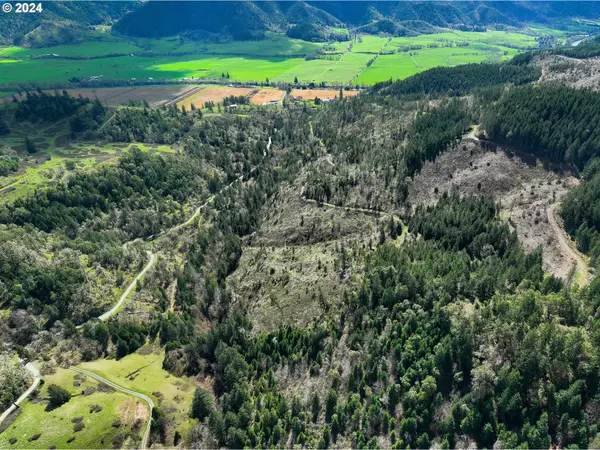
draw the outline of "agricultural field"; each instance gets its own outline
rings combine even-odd
[[[412,37],[387,37],[363,35],[353,38],[351,51],[347,51],[351,42],[313,43],[272,34],[262,41],[229,42],[216,44],[191,41],[177,37],[157,39],[120,38],[106,34],[100,38],[79,44],[33,49],[10,47],[0,49],[0,86],[27,80],[39,83],[66,83],[69,79],[96,77],[107,79],[140,80],[188,80],[219,79],[227,73],[232,81],[255,82],[273,81],[278,82],[290,82],[297,78],[302,83],[323,82],[336,86],[350,84],[371,84],[391,78],[404,78],[424,69],[437,66],[450,66],[472,62],[498,61],[537,46],[536,35],[543,35],[558,38],[566,35],[556,30],[552,33],[542,27],[525,29],[522,33],[505,31],[469,32],[455,31]],[[327,47],[326,55],[306,61],[305,56]],[[412,66],[402,54],[412,52]],[[367,62],[381,54],[370,67]],[[391,52],[398,59],[386,58]]]
[[[364,72],[360,74],[354,82],[355,85],[368,85],[380,81],[388,80],[391,78],[405,78],[415,74],[420,71],[415,62],[408,53],[400,53],[402,54],[384,55],[380,55],[370,67],[366,68]]]
[[[285,92],[280,90],[274,89],[260,89],[255,93],[251,97],[251,103],[257,105],[262,105],[263,103],[267,103],[273,101],[273,100],[282,101],[284,96],[285,96]]]
[[[48,448],[52,445],[59,448],[109,448],[134,447],[139,446],[142,431],[148,419],[149,412],[146,404],[128,395],[116,391],[89,378],[67,369],[57,369],[54,373],[43,376],[45,382],[38,395],[25,401],[21,406],[21,412],[0,436],[0,449],[11,448]],[[48,411],[48,387],[51,383],[68,390],[72,397],[68,402],[57,408]]]
[[[323,81],[338,84],[347,84],[365,68],[369,60],[373,58],[375,55],[356,53],[353,52],[344,54],[340,60],[330,68],[314,79],[317,81]]]
[[[475,32],[454,31],[413,37],[394,37],[385,48],[386,53],[381,55],[352,82],[356,85],[368,85],[381,81],[391,79],[403,79],[420,71],[439,66],[453,66],[470,63],[478,63],[486,61],[500,61],[511,57],[522,51],[535,48],[537,44],[535,36],[501,31]],[[396,51],[392,54],[387,54],[391,51]]]
[[[148,345],[143,347],[136,353],[131,354],[119,360],[100,359],[93,362],[84,363],[79,366],[83,369],[91,371],[121,386],[150,396],[166,415],[169,423],[179,424],[176,428],[168,430],[171,436],[167,438],[167,442],[172,442],[172,436],[177,429],[184,437],[186,431],[194,421],[188,417],[196,385],[194,380],[183,377],[176,377],[163,369],[162,365],[164,358],[164,349],[153,345]],[[209,378],[203,383],[212,383]]]
[[[353,45],[352,52],[359,53],[378,53],[388,42],[390,38],[384,37],[372,36],[368,35],[364,35],[355,40]]]
[[[255,105],[261,105],[272,100],[281,101],[285,95],[285,91],[269,88],[257,88],[233,87],[214,85],[208,86],[196,86],[186,92],[174,101],[178,107],[184,107],[189,110],[193,104],[197,109],[204,108],[205,102],[212,102],[216,105],[222,102],[224,98],[232,96],[244,96],[249,97],[251,103]]]
[[[331,99],[335,98],[339,96],[339,90],[328,89],[293,89],[290,94],[292,98],[297,99],[310,101],[316,98],[325,99]],[[345,96],[353,96],[358,95],[360,91],[356,90],[352,90],[348,91],[344,91],[343,94]]]

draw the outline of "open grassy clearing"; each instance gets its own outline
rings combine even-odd
[[[362,35],[353,42],[352,52],[359,53],[378,53],[388,42],[389,38],[385,37],[381,37],[368,35]]]
[[[413,37],[387,37],[362,35],[352,41],[352,51],[348,52],[350,42],[312,43],[273,34],[261,41],[232,42],[216,44],[191,41],[177,37],[158,39],[123,39],[106,34],[82,44],[32,49],[13,47],[0,49],[0,86],[27,80],[34,82],[63,83],[74,77],[83,78],[97,76],[114,79],[163,80],[218,78],[227,73],[233,81],[275,81],[290,82],[297,78],[302,82],[311,82],[371,84],[391,78],[404,78],[415,73],[415,69],[400,54],[407,52],[419,52],[414,63],[417,70],[438,66],[445,66],[484,61],[497,61],[511,57],[517,53],[537,46],[536,35],[559,37],[566,36],[564,31],[552,30],[540,26],[527,28],[522,33],[495,30],[480,32],[451,31]],[[397,65],[389,57],[381,60],[385,53],[368,68],[366,63],[381,50],[398,52]],[[304,56],[325,47],[331,59],[305,60]],[[67,59],[71,57],[93,57],[97,59]],[[30,57],[53,54],[60,55],[41,58]]]
[[[315,81],[322,81],[345,84],[349,82],[362,71],[370,59],[375,55],[355,53],[347,53],[337,62],[328,69],[315,78]]]
[[[83,363],[79,367],[93,372],[119,385],[147,395],[152,397],[165,414],[169,423],[169,436],[166,442],[172,442],[174,431],[178,430],[185,438],[186,432],[194,421],[188,417],[196,384],[192,379],[174,376],[163,369],[162,365],[164,358],[164,350],[155,345],[146,345],[136,352],[118,360],[101,359],[93,362]]]
[[[391,78],[395,79],[404,78],[414,75],[420,71],[413,60],[408,53],[402,53],[391,55],[380,55],[370,67],[366,68],[364,72],[360,74],[354,83],[355,85],[368,84],[372,84],[378,81],[386,80]]]
[[[21,159],[19,170],[6,176],[0,178],[0,203],[7,203],[31,193],[38,188],[63,181],[71,174],[77,171],[88,170],[103,164],[112,163],[120,155],[131,150],[135,146],[144,151],[153,151],[171,153],[177,151],[171,147],[162,145],[148,145],[137,143],[112,143],[71,140],[67,119],[46,127],[26,122],[20,122],[18,127],[13,126],[10,134],[0,138],[0,148],[9,147],[17,151]],[[35,144],[38,149],[37,153],[30,155],[25,152],[24,143],[26,137],[30,138]]]
[[[0,71],[0,85],[27,80],[32,82],[55,83],[66,82],[73,77],[85,78],[95,76],[112,79],[139,80],[155,79],[212,78],[219,78],[223,72],[229,72],[233,79],[245,81],[264,81],[264,77],[273,77],[299,63],[302,59],[290,59],[280,58],[251,60],[242,57],[226,56],[215,56],[137,57],[121,56],[123,57],[92,59],[88,60],[46,59],[0,60],[2,67]]]
[[[28,400],[24,403],[20,414],[14,421],[0,436],[0,448],[48,448],[53,445],[57,448],[111,448],[117,444],[119,449],[123,446],[132,447],[139,445],[141,426],[148,417],[148,410],[146,405],[132,397],[115,391],[89,378],[81,376],[67,369],[57,369],[54,374],[44,376],[45,383],[36,399]],[[49,384],[56,384],[68,390],[72,396],[69,402],[51,411],[46,411]],[[79,431],[74,431],[77,422],[82,423],[84,427]],[[38,439],[31,439],[38,435]]]
[[[458,31],[413,37],[405,37],[393,38],[385,50],[396,50],[395,54],[382,54],[353,81],[355,85],[368,85],[381,81],[391,79],[401,79],[411,76],[420,71],[440,66],[453,66],[470,63],[478,63],[486,61],[500,61],[511,57],[522,51],[536,46],[535,37],[517,33],[510,33],[497,31],[481,32],[462,32]]]

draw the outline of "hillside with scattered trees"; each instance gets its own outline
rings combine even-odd
[[[1,115],[10,142],[16,142],[14,124],[65,126],[57,145],[71,146],[73,171],[60,174],[46,184],[0,204],[0,365],[0,408],[8,407],[30,382],[16,356],[37,362],[45,374],[89,361],[116,364],[102,376],[120,376],[124,385],[150,379],[128,365],[137,358],[158,361],[161,380],[188,380],[192,389],[176,383],[177,408],[166,405],[167,391],[148,392],[157,402],[150,428],[150,447],[239,448],[583,448],[600,446],[600,319],[597,314],[600,283],[592,274],[559,276],[544,267],[544,256],[552,240],[574,238],[573,245],[594,268],[600,257],[599,93],[538,83],[539,69],[523,58],[512,62],[431,69],[406,80],[380,84],[371,91],[319,104],[286,100],[275,107],[260,107],[229,98],[239,109],[151,107],[146,103],[116,108],[63,94],[29,93],[2,106]],[[27,135],[28,145],[0,150],[0,177],[23,173],[34,158],[52,160],[52,152]],[[526,220],[537,233],[555,206],[563,229],[532,249],[525,244],[519,224]],[[35,400],[59,411],[91,393],[73,394],[70,383],[47,385],[48,397]],[[82,146],[110,148],[115,157],[86,166],[77,160]],[[520,169],[518,183],[491,165],[502,158]],[[427,198],[412,195],[424,172],[437,176],[426,186]],[[533,206],[536,214],[506,212],[508,203]],[[267,15],[254,2],[236,18]],[[468,6],[446,7],[443,11],[468,14]],[[300,18],[305,11],[286,6],[287,13]],[[335,3],[322,7],[334,14]]]

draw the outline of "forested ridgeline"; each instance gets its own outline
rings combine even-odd
[[[598,167],[598,160],[600,145],[600,93],[563,87],[545,86],[526,86],[511,89],[496,102],[484,108],[483,124],[489,137],[498,142],[511,144],[518,148],[555,163],[572,165],[583,173],[583,182],[568,195],[562,203],[561,212],[567,231],[576,238],[579,248],[592,256],[592,262],[596,265],[600,250],[600,241],[597,236],[600,231],[600,221],[598,209],[600,198]]]
[[[200,192],[206,192],[206,181],[209,177],[197,163],[190,159],[155,156],[134,150],[121,159],[117,166],[107,166],[93,172],[77,173],[64,184],[58,184],[37,192],[33,195],[19,199],[8,205],[0,207],[0,222],[20,225],[31,224],[43,231],[63,230],[69,235],[76,236],[79,226],[86,221],[103,214],[113,213],[113,226],[126,230],[132,238],[157,233],[164,227],[168,227],[182,215],[180,209],[184,201]],[[118,219],[115,214],[118,207],[120,213]]]
[[[581,170],[589,160],[597,155],[600,148],[600,93],[564,87],[546,86],[524,86],[511,89],[496,102],[487,107],[483,117],[483,125],[491,139],[516,146],[523,150],[555,162],[572,164]]]
[[[250,335],[251,324],[241,314],[230,315],[205,335],[193,338],[183,351],[172,350],[164,363],[173,370],[177,353],[189,374],[214,375],[216,405],[210,392],[198,388],[192,406],[191,415],[206,422],[210,431],[194,434],[197,446],[214,443],[232,448],[285,446],[375,448],[424,448],[438,443],[443,449],[471,443],[490,448],[495,444],[509,447],[588,446],[596,434],[595,419],[585,412],[596,410],[598,351],[585,343],[596,335],[595,319],[586,313],[589,297],[566,292],[560,279],[543,276],[540,251],[527,256],[507,226],[496,219],[493,200],[443,196],[437,207],[418,210],[409,225],[422,233],[423,239],[407,241],[402,247],[383,245],[372,255],[360,291],[349,295],[340,317],[303,330],[286,327],[272,333]],[[303,381],[301,388],[290,392],[279,384],[283,373]]]
[[[192,115],[182,113],[177,107],[167,108],[160,110],[146,107],[142,109],[134,108],[126,108],[118,109],[114,116],[102,130],[102,135],[106,140],[116,142],[142,142],[164,144],[173,144],[181,139],[183,135],[190,130],[194,122]],[[199,117],[202,113],[198,112]]]
[[[37,91],[26,93],[24,99],[20,100],[13,96],[15,108],[5,108],[4,114],[0,115],[0,135],[7,134],[11,131],[7,123],[12,118],[13,126],[17,127],[19,122],[24,120],[33,123],[53,123],[68,118],[72,137],[85,132],[95,132],[106,119],[107,109],[98,99],[92,100],[81,97],[77,98],[71,97],[67,91],[60,93],[56,91],[52,94],[44,93],[38,87]]]
[[[350,199],[361,198],[357,205],[373,209],[395,208],[403,205],[408,193],[408,178],[418,173],[425,161],[432,160],[452,143],[466,132],[473,120],[470,109],[465,102],[458,99],[444,100],[434,106],[417,102],[407,102],[394,96],[383,97],[368,95],[333,103],[317,114],[313,122],[315,135],[321,138],[328,153],[338,163],[326,163],[314,168],[309,174],[304,193],[307,198],[339,204],[347,204]]]
[[[81,98],[77,99],[72,97],[65,91],[61,94],[55,91],[54,95],[47,94],[41,91],[35,92],[27,92],[24,100],[17,103],[17,108],[15,112],[15,117],[19,120],[27,120],[33,122],[40,120],[49,121],[54,121],[72,115],[82,106],[89,103],[91,100]]]
[[[538,79],[541,74],[540,69],[530,64],[514,64],[510,62],[494,64],[487,63],[460,65],[456,67],[437,67],[421,72],[402,80],[383,82],[374,85],[371,91],[383,94],[404,95],[422,94],[435,95],[447,94],[452,95],[465,95],[469,93],[475,88],[505,84],[520,85],[529,83]]]
[[[590,256],[592,265],[597,267],[600,260],[600,174],[595,171],[591,171],[584,179],[582,183],[567,194],[561,205],[560,213],[564,220],[564,224],[566,229],[576,240],[579,249]],[[593,168],[597,169],[600,162],[600,159],[596,158],[589,163],[586,169]]]

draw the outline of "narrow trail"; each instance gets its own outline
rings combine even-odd
[[[40,382],[41,378],[40,372],[35,368],[31,362],[30,362],[25,365],[26,369],[33,375],[34,379],[32,383],[28,389],[5,411],[0,416],[0,424],[23,402],[36,388]]]
[[[580,287],[586,286],[589,282],[590,277],[589,272],[589,266],[582,255],[577,249],[575,244],[568,235],[564,229],[560,226],[556,217],[556,209],[558,202],[547,206],[547,213],[549,224],[556,234],[560,246],[565,255],[569,257],[577,267],[577,271],[579,274],[579,281]]]
[[[402,226],[402,234],[405,235],[408,231],[408,227],[401,218],[397,215],[389,212],[366,208],[353,207],[349,206],[337,205],[325,202],[318,203],[317,201],[312,199],[308,199],[302,195],[301,196],[302,200],[307,203],[323,206],[330,208],[340,209],[346,211],[353,211],[358,212],[369,215],[382,217],[385,216],[389,216],[396,220],[400,222]]]
[[[205,202],[198,206],[190,218],[184,222],[159,233],[152,235],[145,239],[137,238],[124,244],[126,246],[137,241],[145,241],[149,243],[163,236],[179,230],[192,224],[206,207],[213,202],[216,196],[225,192],[236,183],[241,182],[246,178],[250,178],[257,169],[255,166],[246,174],[240,176],[218,191],[218,193],[210,196]],[[146,250],[149,257],[149,261],[142,270],[129,285],[116,304],[108,311],[97,317],[98,320],[105,321],[114,316],[125,302],[132,291],[140,280],[154,264],[156,260],[156,253]],[[270,150],[272,143],[272,139],[270,135],[263,157],[266,156],[266,152]],[[76,326],[77,329],[82,329],[85,323]]]
[[[337,205],[325,202],[320,203],[313,199],[311,199],[301,196],[302,200],[308,203],[324,206],[331,208],[341,209],[347,211],[354,211],[372,215],[383,216],[392,216],[397,219],[401,221],[401,219],[395,214],[384,211],[366,208],[354,207],[341,205]]]
[[[141,399],[147,403],[150,409],[148,423],[142,439],[140,448],[144,450],[148,448],[148,443],[150,434],[152,418],[152,412],[155,406],[155,404],[151,397],[144,394],[121,386],[93,372],[72,366],[69,369],[91,377],[96,380],[113,388],[118,391],[134,396]]]

